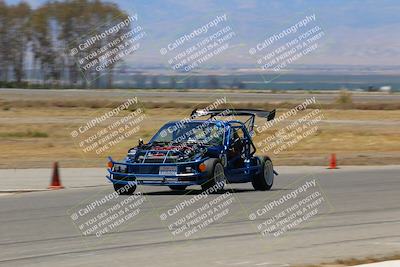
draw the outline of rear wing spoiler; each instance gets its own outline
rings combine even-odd
[[[191,118],[203,116],[208,116],[212,117],[217,116],[232,116],[230,115],[239,116],[249,116],[253,117],[256,116],[260,117],[265,118],[269,121],[274,119],[275,118],[276,110],[268,111],[256,109],[214,109],[210,110],[200,109],[194,109],[191,114]]]

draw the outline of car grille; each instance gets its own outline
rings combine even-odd
[[[135,166],[133,170],[134,173],[145,174],[158,174],[159,172],[159,166]]]

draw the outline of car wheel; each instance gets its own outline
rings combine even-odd
[[[135,191],[137,186],[134,184],[125,185],[121,184],[113,184],[114,188],[115,191],[120,195],[132,195]]]
[[[274,174],[272,161],[267,157],[259,157],[262,166],[262,170],[259,174],[254,177],[253,178],[252,184],[255,190],[263,191],[271,189],[273,185],[274,179]]]
[[[210,190],[210,193],[214,193],[222,191],[226,182],[226,176],[225,178],[224,168],[220,160],[218,159],[213,159],[215,158],[204,161],[206,168],[205,172],[206,172],[207,181],[200,186],[202,186],[202,190],[207,191],[205,190]],[[212,190],[210,189],[213,188]]]
[[[185,190],[187,186],[177,185],[173,185],[169,186],[170,189],[176,191],[181,191]]]

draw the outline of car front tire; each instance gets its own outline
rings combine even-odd
[[[127,185],[121,184],[113,184],[114,188],[115,191],[120,195],[132,195],[135,191],[137,186],[134,184],[132,184],[128,187],[124,187]]]
[[[201,186],[203,191],[210,190],[214,188],[210,193],[214,193],[221,192],[223,189],[226,182],[225,174],[224,171],[224,167],[221,162],[220,159],[213,158],[205,161],[204,163],[206,166],[205,174],[206,172],[207,181],[202,184]]]
[[[169,186],[170,189],[174,191],[181,191],[185,190],[187,186],[177,185],[173,185]]]

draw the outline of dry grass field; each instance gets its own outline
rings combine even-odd
[[[122,102],[115,100],[108,100],[84,101],[78,97],[63,99],[40,100],[30,101],[28,96],[25,100],[0,101],[0,168],[18,168],[49,167],[55,161],[59,161],[62,167],[88,167],[105,166],[108,154],[117,159],[123,158],[129,148],[137,144],[137,140],[141,137],[146,141],[166,122],[172,120],[180,120],[188,116],[195,106],[204,107],[205,103],[176,103],[172,100],[168,102],[144,102],[138,103],[146,117],[139,125],[139,131],[132,134],[115,144],[100,153],[93,151],[84,151],[79,144],[82,140],[119,120],[136,108],[125,110],[101,124],[95,126],[82,136],[75,138],[70,133],[95,117],[101,116]],[[266,153],[270,155],[276,165],[328,165],[330,153],[336,153],[339,165],[400,164],[400,110],[393,108],[393,102],[388,109],[380,102],[378,110],[359,109],[338,98],[342,103],[326,103],[322,106],[313,105],[293,116],[256,135],[254,140],[257,145],[259,154]],[[301,117],[315,109],[319,109],[319,114],[323,115],[322,120],[315,124],[315,131],[282,151],[267,150],[263,149],[267,143],[262,141],[278,132]],[[259,103],[255,105],[243,103],[231,103],[227,108],[251,106],[251,108],[277,108],[277,116],[286,112],[299,102],[286,103]],[[259,119],[256,123],[261,126],[265,122]]]

